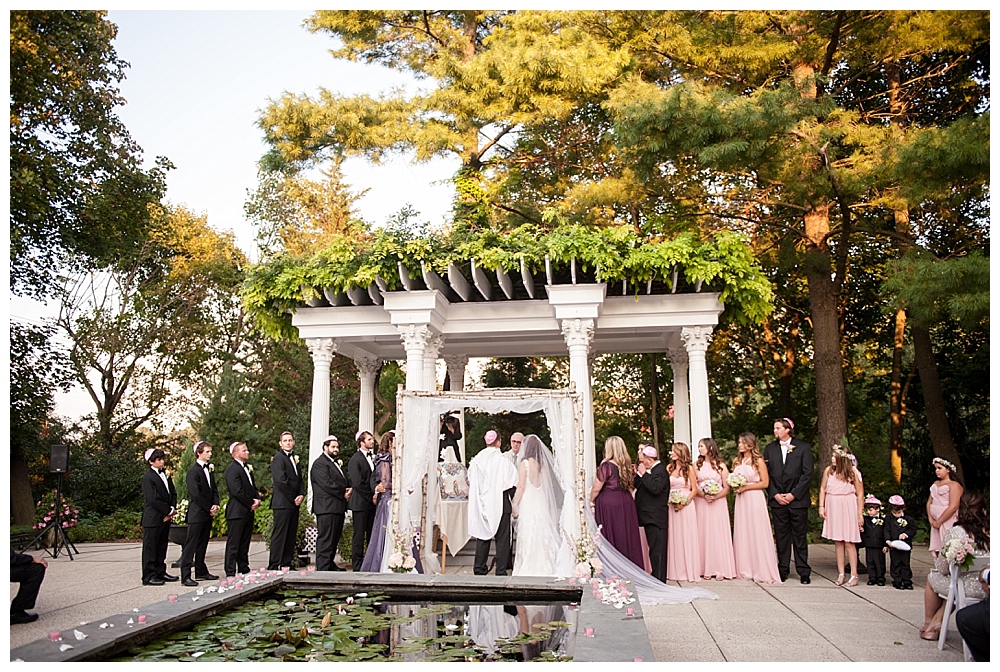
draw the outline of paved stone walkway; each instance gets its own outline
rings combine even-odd
[[[744,581],[703,582],[696,584],[718,593],[720,600],[697,600],[690,604],[650,606],[643,609],[650,641],[657,661],[717,662],[722,661],[962,661],[962,643],[952,620],[945,651],[917,636],[923,615],[923,586],[931,561],[925,546],[914,548],[912,566],[916,585],[913,591],[865,585],[864,575],[858,587],[849,589],[833,585],[836,573],[833,545],[810,545],[810,563],[814,568],[812,585],[800,585],[795,574],[782,586],[759,585]],[[50,564],[35,610],[41,616],[35,623],[10,626],[10,649],[47,636],[50,631],[63,630],[164,599],[167,595],[189,591],[177,582],[160,587],[140,585],[140,543],[103,544],[80,544],[72,562],[63,552],[56,560],[46,556]],[[207,557],[210,571],[222,575],[224,541],[210,541]],[[263,542],[252,542],[249,562],[254,569],[266,565],[268,555]],[[448,567],[448,574],[472,573],[470,567]],[[179,547],[170,545],[168,564],[179,557]],[[10,583],[12,599],[17,585]]]

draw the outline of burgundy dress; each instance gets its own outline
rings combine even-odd
[[[596,472],[596,478],[605,483],[595,499],[595,520],[602,527],[601,534],[616,549],[638,567],[643,568],[644,564],[639,532],[637,513],[634,499],[629,492],[621,489],[618,466],[614,462],[606,461],[600,464]]]

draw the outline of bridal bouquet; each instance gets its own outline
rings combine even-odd
[[[390,555],[387,561],[388,566],[393,572],[400,573],[408,573],[415,569],[416,565],[416,559],[412,556],[411,551],[413,544],[413,540],[409,530],[403,531],[396,525],[393,530],[393,551]]]
[[[972,565],[975,559],[974,552],[974,547],[968,539],[963,539],[953,538],[946,543],[941,551],[950,564],[956,564],[963,570],[969,569]]]
[[[719,494],[722,489],[721,485],[715,479],[709,479],[701,482],[699,485],[701,490],[704,494],[714,496]]]
[[[675,511],[689,503],[689,497],[678,490],[671,490],[669,494],[668,503],[674,506]]]
[[[601,525],[593,535],[588,534],[585,525],[583,534],[579,537],[572,537],[563,529],[564,536],[573,551],[576,562],[575,574],[579,578],[592,578],[603,572],[603,565],[597,555]]]
[[[747,484],[747,479],[743,474],[737,473],[731,473],[726,482],[734,489],[738,489]]]

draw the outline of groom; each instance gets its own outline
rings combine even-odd
[[[511,544],[511,500],[506,491],[516,488],[518,475],[514,465],[500,451],[500,441],[498,433],[491,429],[484,436],[486,447],[473,458],[468,469],[469,487],[468,528],[470,535],[476,539],[474,575],[484,575],[488,573],[488,560],[492,539],[496,539],[495,575],[505,576],[509,565]]]
[[[811,446],[793,436],[794,424],[788,417],[775,420],[773,427],[776,440],[765,447],[763,456],[767,466],[769,481],[767,492],[772,514],[779,573],[782,582],[788,578],[791,551],[794,546],[796,570],[802,584],[810,584],[811,568],[808,563],[807,527],[810,502],[810,488],[814,464]]]
[[[635,487],[635,502],[639,523],[645,531],[649,549],[649,556],[653,577],[666,584],[666,558],[668,519],[669,477],[663,464],[659,461],[657,449],[651,444],[641,443],[639,447],[638,462],[634,483]]]

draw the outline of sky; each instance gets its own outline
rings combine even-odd
[[[380,94],[396,87],[417,90],[414,78],[379,67],[335,60],[328,52],[337,45],[330,36],[313,34],[301,26],[313,10],[267,11],[140,11],[110,10],[107,18],[119,28],[114,45],[118,56],[130,64],[120,90],[127,103],[116,111],[151,166],[157,156],[166,156],[176,167],[167,174],[167,201],[205,215],[213,228],[232,231],[242,250],[255,260],[254,230],[242,212],[248,193],[257,183],[257,162],[266,150],[261,130],[255,126],[259,111],[286,91],[315,95],[321,87],[343,95]],[[414,165],[405,157],[397,157],[375,167],[359,158],[346,161],[342,171],[353,192],[369,191],[356,203],[360,218],[377,225],[408,204],[422,215],[421,220],[436,224],[444,222],[453,196],[446,182],[458,168],[458,159]],[[93,411],[93,403],[82,388],[57,395],[57,414],[74,418]],[[44,306],[20,297],[10,297],[11,318],[37,322],[58,312],[55,304]]]

